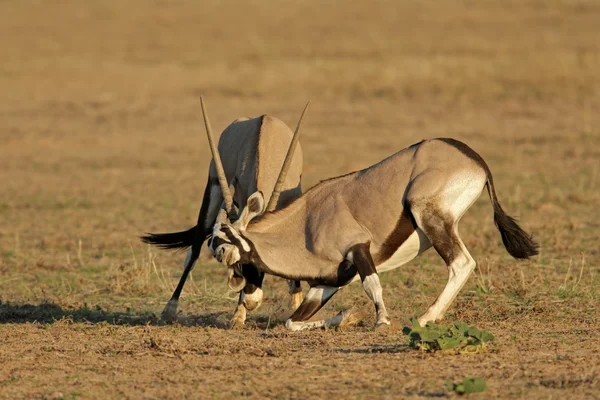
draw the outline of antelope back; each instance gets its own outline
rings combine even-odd
[[[282,166],[293,136],[292,130],[282,121],[274,117],[263,115],[262,122],[258,142],[258,160],[257,183],[257,190],[262,192],[266,203],[268,203]],[[303,158],[301,146],[298,144],[293,156],[291,164],[283,186],[278,204],[277,209],[281,208],[302,195],[300,184],[303,165]]]

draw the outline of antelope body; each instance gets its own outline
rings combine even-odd
[[[366,169],[322,182],[285,208],[252,220],[264,212],[264,195],[259,192],[252,195],[238,220],[232,224],[222,212],[217,218],[209,248],[222,264],[251,263],[264,272],[289,279],[308,281],[310,289],[301,305],[285,323],[290,330],[339,325],[347,315],[343,313],[327,320],[306,323],[340,288],[360,278],[367,296],[374,302],[377,315],[377,327],[388,326],[390,322],[383,299],[378,273],[401,266],[433,246],[448,266],[449,280],[438,298],[419,319],[420,324],[441,319],[475,267],[475,262],[459,236],[458,223],[465,212],[475,202],[486,185],[493,206],[495,222],[508,252],[516,258],[526,258],[537,254],[537,244],[502,209],[496,196],[491,172],[482,158],[473,150],[461,142],[451,139],[432,139],[415,144]]]
[[[235,121],[223,131],[218,144],[218,151],[225,156],[215,164],[215,158],[211,161],[208,180],[196,226],[186,231],[173,233],[152,234],[142,237],[142,241],[167,249],[187,248],[191,247],[186,258],[184,271],[177,287],[162,314],[163,320],[172,321],[176,319],[178,301],[187,277],[198,259],[203,242],[210,235],[218,213],[222,206],[224,197],[218,171],[221,170],[228,185],[225,201],[227,208],[236,207],[243,210],[249,196],[256,191],[261,191],[266,198],[270,198],[293,136],[292,132],[280,119],[265,115],[258,118],[242,118]],[[264,274],[248,263],[230,268],[229,287],[236,291],[241,290],[237,308],[231,322],[232,326],[243,324],[246,318],[246,310],[252,310],[259,306],[262,301],[262,285]],[[276,208],[281,208],[301,196],[302,151],[299,147],[289,162],[289,171],[274,199]],[[289,282],[292,308],[296,309],[302,300],[301,282]],[[205,114],[205,121],[209,130],[209,123]],[[212,147],[212,136],[208,135]]]

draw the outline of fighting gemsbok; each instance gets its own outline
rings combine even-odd
[[[345,317],[344,312],[326,320],[307,322],[340,288],[360,277],[365,292],[374,303],[376,312],[376,327],[388,326],[390,321],[384,302],[378,273],[399,267],[433,246],[447,265],[449,276],[447,284],[437,299],[418,320],[420,324],[441,319],[469,277],[476,265],[459,235],[457,223],[486,187],[493,207],[494,219],[507,251],[515,258],[525,259],[537,254],[538,245],[501,207],[497,198],[491,172],[484,160],[470,147],[454,139],[433,139],[419,142],[366,169],[321,182],[283,209],[257,217],[264,212],[264,194],[258,192],[249,197],[247,204],[237,221],[231,223],[223,212],[217,217],[209,247],[221,264],[251,263],[264,272],[289,279],[308,281],[310,289],[301,305],[286,322],[286,328],[293,330],[340,325]]]
[[[298,143],[298,134],[304,111],[301,116],[294,134],[281,120],[266,115],[252,119],[245,118],[237,119],[223,131],[218,144],[218,151],[215,147],[210,122],[201,97],[202,111],[213,158],[210,164],[208,181],[206,187],[196,226],[186,231],[172,233],[150,234],[141,238],[145,242],[166,249],[174,249],[191,248],[188,252],[184,265],[184,272],[170,300],[162,313],[162,320],[171,321],[176,319],[178,303],[184,285],[189,274],[199,257],[202,244],[211,233],[219,210],[222,209],[235,218],[235,207],[240,210],[245,208],[249,195],[259,190],[270,200],[268,210],[282,208],[301,196],[302,152]],[[253,310],[261,304],[263,295],[261,287],[265,274],[250,263],[234,264],[229,270],[228,286],[235,291],[241,291],[237,307],[231,322],[231,327],[244,324],[247,310]],[[290,301],[292,310],[296,309],[302,301],[302,289],[299,281],[289,281]],[[222,161],[218,154],[223,154]]]

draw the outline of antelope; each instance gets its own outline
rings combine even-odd
[[[286,321],[285,326],[292,331],[321,327],[338,327],[350,314],[345,311],[329,319],[307,322],[339,289],[360,278],[365,292],[375,306],[376,329],[390,326],[390,320],[383,299],[383,293],[378,274],[398,267],[412,260],[430,247],[434,248],[446,264],[449,277],[444,289],[430,307],[417,319],[421,325],[441,319],[477,265],[459,235],[457,223],[486,187],[493,207],[494,220],[508,253],[516,259],[525,259],[538,254],[538,244],[502,208],[496,195],[491,171],[481,156],[462,142],[447,137],[422,141],[396,153],[368,168],[324,181],[316,185],[286,207],[277,211],[263,214],[265,201],[264,194],[259,191],[251,195],[238,220],[232,223],[222,211],[218,214],[208,246],[219,262],[227,266],[239,263],[251,263],[263,272],[288,279],[307,281],[310,288],[299,308]]]
[[[210,235],[220,208],[234,219],[236,215],[234,208],[243,209],[246,205],[249,195],[259,190],[269,199],[268,211],[286,206],[301,195],[302,152],[298,142],[298,133],[307,105],[301,116],[294,135],[282,120],[266,115],[254,119],[244,118],[237,119],[224,130],[220,138],[217,151],[214,143],[210,121],[201,96],[201,106],[205,125],[213,158],[210,164],[208,178],[196,226],[182,232],[151,234],[141,237],[142,241],[163,249],[182,249],[189,248],[184,264],[184,271],[176,288],[161,315],[162,320],[171,322],[177,319],[177,309],[180,296],[188,276],[199,257],[202,245]],[[230,323],[231,327],[243,325],[246,319],[246,313],[259,307],[263,298],[262,284],[265,274],[250,263],[241,263],[231,267],[228,272],[228,286],[233,290],[240,293],[237,306]],[[299,281],[289,281],[290,303],[292,311],[296,309],[302,301],[302,289]],[[277,176],[283,162],[285,173],[282,177]],[[219,156],[219,152],[224,155],[223,160]]]

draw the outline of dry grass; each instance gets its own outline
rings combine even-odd
[[[480,398],[597,398],[600,385],[599,347],[600,125],[600,5],[597,1],[413,2],[243,2],[141,1],[8,0],[0,3],[0,183],[0,397],[66,398],[249,397],[290,398],[338,396],[365,398],[450,396],[443,381],[481,375],[490,389]],[[152,251],[136,239],[142,232],[179,230],[190,226],[197,215],[209,160],[199,115],[198,93],[205,93],[215,129],[222,129],[235,117],[274,114],[293,126],[305,100],[313,100],[301,139],[305,157],[304,188],[325,178],[362,168],[425,137],[451,136],[469,143],[489,162],[501,202],[541,243],[541,255],[523,264],[511,259],[502,248],[485,195],[472,207],[461,224],[462,236],[480,266],[447,315],[492,331],[500,341],[494,353],[456,357],[418,354],[407,349],[399,328],[436,298],[446,279],[442,261],[432,250],[405,267],[382,275],[384,294],[395,328],[386,333],[372,332],[373,312],[359,284],[346,288],[332,300],[324,315],[355,304],[363,322],[340,330],[290,334],[280,325],[287,306],[286,284],[272,277],[265,281],[266,301],[241,333],[224,330],[236,298],[225,286],[225,270],[214,264],[198,266],[184,292],[181,325],[161,326],[156,319],[180,274],[183,255]]]

